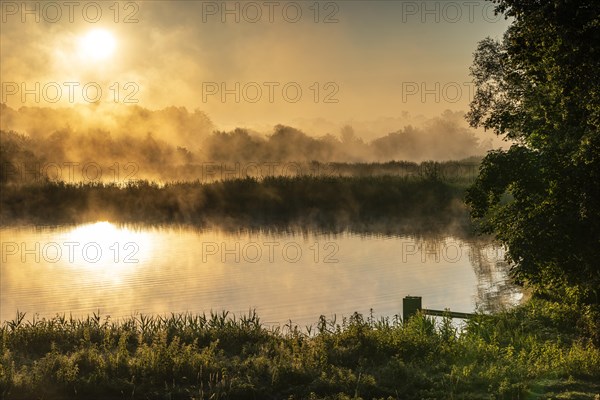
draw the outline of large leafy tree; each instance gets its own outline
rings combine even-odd
[[[574,288],[587,301],[598,302],[600,289],[600,0],[492,0],[498,13],[502,13],[512,21],[501,42],[488,38],[478,44],[471,71],[477,89],[467,117],[471,126],[489,129],[514,143],[509,149],[490,152],[483,161],[478,178],[468,192],[467,201],[471,207],[473,216],[487,232],[492,233],[508,248],[507,255],[517,282],[529,284],[536,291],[548,293],[565,293],[559,289]]]

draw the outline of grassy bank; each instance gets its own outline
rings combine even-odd
[[[600,352],[597,338],[599,314],[591,308],[572,306],[534,299],[516,309],[491,316],[479,316],[469,321],[464,331],[457,333],[447,318],[436,325],[428,318],[417,316],[404,325],[396,319],[376,321],[357,314],[337,322],[323,319],[308,331],[291,325],[275,329],[262,326],[258,317],[252,314],[237,319],[224,315],[175,315],[163,317],[137,316],[113,323],[98,316],[80,320],[58,317],[47,320],[17,320],[3,324],[1,332],[0,384],[3,396],[8,399],[119,398],[150,399],[255,399],[307,399],[326,398],[330,399],[515,398],[550,398],[597,399],[600,392]]]
[[[462,224],[465,228],[469,223],[467,211],[463,203],[464,187],[433,178],[421,179],[394,176],[364,177],[334,177],[302,176],[298,177],[269,177],[259,180],[252,178],[228,180],[210,183],[184,182],[161,185],[146,181],[131,182],[123,185],[95,183],[81,184],[49,183],[3,186],[0,201],[0,216],[3,224],[27,224],[83,223],[103,220],[132,223],[183,223],[200,225],[214,223],[248,226],[284,225],[314,226],[332,230],[349,227],[359,229],[377,230],[377,225],[393,223],[397,226],[410,226],[412,231],[417,230],[447,229],[450,225]]]

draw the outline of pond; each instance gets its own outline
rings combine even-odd
[[[488,239],[459,237],[455,235],[421,235],[283,230],[251,230],[229,231],[217,228],[201,229],[183,226],[135,226],[98,222],[86,225],[42,227],[29,226],[0,228],[2,244],[2,261],[0,271],[1,305],[0,314],[2,321],[13,319],[18,311],[47,318],[61,313],[78,317],[98,312],[114,320],[141,313],[145,314],[196,313],[225,310],[239,316],[254,308],[265,325],[283,325],[290,321],[301,326],[317,323],[319,316],[349,316],[356,311],[368,315],[373,310],[375,317],[391,317],[402,314],[402,298],[407,295],[423,296],[423,307],[467,312],[510,306],[519,302],[522,294],[507,282],[507,267],[503,261],[503,250]]]

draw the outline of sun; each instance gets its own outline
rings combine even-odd
[[[112,56],[116,48],[116,39],[112,33],[103,29],[93,29],[79,39],[79,53],[84,59],[95,61],[105,60]]]

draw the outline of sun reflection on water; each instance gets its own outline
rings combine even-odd
[[[371,307],[383,315],[392,316],[400,311],[402,295],[411,293],[422,295],[428,308],[470,312],[479,302],[505,301],[505,269],[497,261],[502,252],[490,251],[487,242],[470,242],[454,237],[441,240],[399,236],[383,240],[379,237],[342,234],[335,236],[310,233],[306,236],[284,233],[231,233],[213,229],[197,230],[179,227],[122,225],[101,221],[90,224],[39,229],[25,228],[0,228],[1,237],[11,238],[4,244],[4,259],[0,264],[0,319],[12,319],[16,310],[48,316],[60,313],[82,316],[100,311],[115,318],[137,313],[202,312],[213,310],[228,310],[239,315],[254,307],[268,323],[284,323],[289,319],[302,324],[314,323],[317,315],[349,315],[356,310],[367,314]],[[323,250],[332,241],[337,245],[336,262],[324,262],[327,253],[321,252],[315,261],[315,248]],[[283,250],[290,243],[302,251],[298,261]],[[257,262],[253,254],[243,249],[262,249],[262,255]],[[433,248],[437,253],[429,255]]]
[[[68,261],[74,268],[85,268],[97,275],[98,278],[109,277],[116,281],[125,274],[133,271],[137,265],[143,264],[152,258],[156,243],[152,233],[146,230],[139,230],[126,226],[118,226],[106,221],[97,222],[78,226],[66,232],[62,238],[64,247],[68,249]]]

